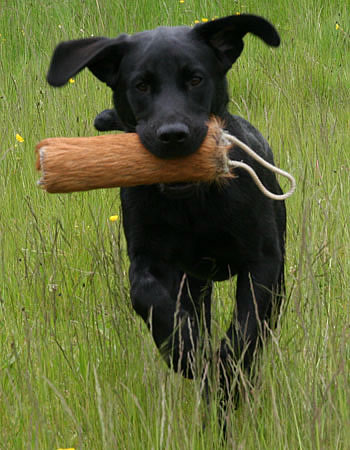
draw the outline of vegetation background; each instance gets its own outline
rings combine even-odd
[[[259,0],[166,0],[2,0],[0,7],[0,311],[0,449],[53,449],[57,448],[98,449],[212,449],[222,448],[253,449],[350,449],[350,231],[349,224],[350,158],[350,16],[349,3],[344,0],[302,0],[298,2]],[[227,445],[221,442],[215,407],[210,409],[208,426],[202,431],[202,417],[206,408],[201,399],[199,383],[187,381],[166,369],[145,326],[130,308],[125,247],[120,221],[110,222],[108,216],[119,213],[118,190],[104,190],[68,195],[48,195],[37,188],[33,148],[40,139],[51,136],[81,136],[97,134],[92,125],[95,114],[111,105],[111,92],[86,71],[61,90],[47,86],[45,76],[54,47],[59,41],[94,35],[115,36],[121,32],[131,33],[161,25],[181,25],[237,13],[261,14],[275,24],[283,39],[279,49],[271,49],[255,38],[247,35],[245,51],[230,73],[231,111],[252,121],[268,139],[274,151],[277,164],[295,174],[299,189],[288,202],[287,305],[284,317],[261,358],[261,372],[256,388],[248,389],[242,406],[231,414]],[[234,287],[233,281],[216,286],[214,318],[215,338],[221,337],[233,308]]]

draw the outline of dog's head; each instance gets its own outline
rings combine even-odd
[[[280,42],[279,35],[273,26],[263,18],[254,15],[242,14],[227,17],[199,24],[193,27],[163,27],[131,35],[123,34],[114,39],[96,37],[59,43],[53,55],[47,78],[48,82],[54,86],[62,86],[72,77],[86,67],[99,79],[107,84],[114,91],[114,101],[118,119],[125,131],[137,131],[144,146],[151,152],[159,157],[168,158],[191,154],[199,148],[206,134],[208,118],[212,115],[220,116],[225,112],[227,103],[226,73],[241,53],[243,49],[243,37],[250,32],[261,38],[267,45],[278,46]]]

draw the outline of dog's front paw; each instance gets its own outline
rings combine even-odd
[[[124,128],[121,122],[118,117],[117,112],[113,109],[106,109],[100,113],[95,117],[94,124],[95,128],[99,131],[124,131]]]

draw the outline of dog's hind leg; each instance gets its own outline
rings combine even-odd
[[[131,298],[134,309],[140,315],[150,328],[155,342],[168,365],[188,378],[193,378],[197,373],[196,355],[202,328],[210,332],[210,316],[211,284],[188,277],[165,263],[151,261],[146,257],[133,257],[130,268]]]

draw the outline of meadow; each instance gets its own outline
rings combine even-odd
[[[298,2],[258,0],[151,0],[2,0],[0,7],[0,315],[0,449],[241,449],[350,449],[350,441],[350,115],[350,11],[346,0],[302,0]],[[248,387],[241,408],[230,413],[228,440],[223,444],[214,405],[207,411],[200,394],[200,383],[187,381],[168,370],[158,353],[146,327],[131,309],[128,284],[128,263],[120,217],[119,193],[116,189],[52,196],[37,188],[33,149],[38,141],[49,136],[94,136],[93,119],[98,112],[111,106],[111,92],[86,70],[61,90],[48,87],[45,77],[52,52],[58,41],[99,35],[112,37],[122,32],[132,33],[162,25],[184,25],[240,12],[259,14],[269,19],[279,30],[283,42],[278,49],[271,49],[252,36],[245,37],[245,51],[229,74],[231,111],[250,120],[268,138],[279,166],[291,172],[297,178],[297,192],[287,201],[288,219],[286,270],[287,292],[283,317],[260,358],[261,370],[255,387]],[[221,337],[234,307],[234,280],[216,285],[214,308],[214,341]],[[208,417],[205,430],[201,427],[204,414]],[[118,214],[119,220],[111,222],[109,216]]]

